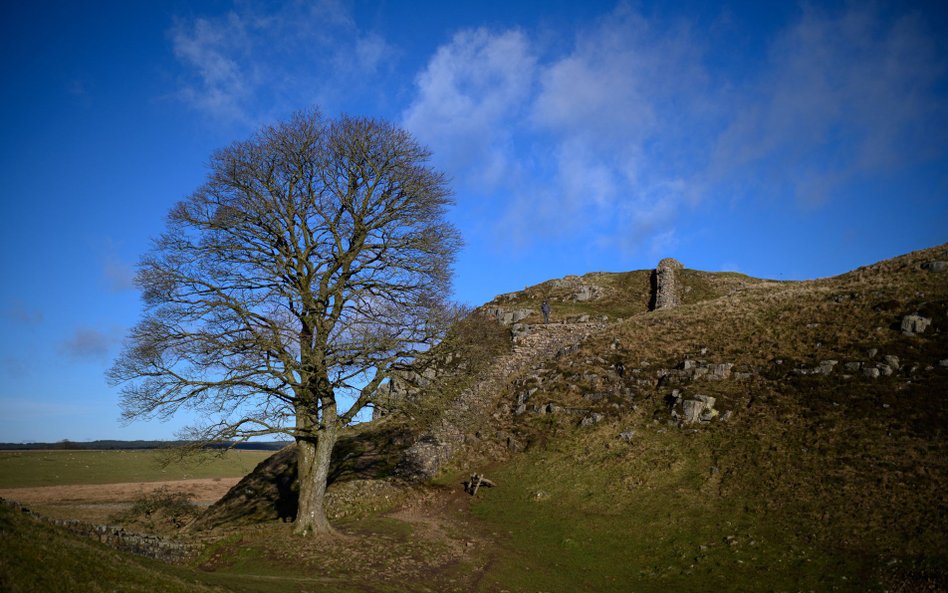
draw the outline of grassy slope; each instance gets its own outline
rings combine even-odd
[[[592,386],[569,389],[577,368],[609,377],[609,366],[620,359],[628,369],[644,368],[638,376],[654,376],[655,369],[676,367],[685,357],[732,363],[758,374],[754,380],[692,383],[682,391],[717,396],[719,409],[736,411],[734,422],[691,430],[668,427],[663,398],[671,390],[634,387],[635,410],[625,402],[619,412],[602,403],[607,420],[593,429],[576,429],[576,417],[525,419],[520,427],[524,440],[545,443],[491,472],[504,487],[489,491],[476,509],[481,518],[505,529],[515,552],[492,578],[513,590],[681,591],[814,590],[944,590],[948,560],[948,449],[944,437],[948,370],[936,365],[948,355],[948,285],[945,275],[922,271],[919,263],[948,255],[943,247],[888,261],[837,278],[803,283],[759,283],[722,298],[686,305],[677,310],[630,317],[587,343],[582,350],[551,365],[565,378],[544,386],[538,397],[575,407],[592,407],[579,396]],[[796,376],[793,367],[812,367],[825,359],[869,362],[869,348],[900,357],[904,370],[889,378],[842,377],[842,368],[829,377]],[[903,315],[917,310],[934,319],[934,327],[924,336],[905,337],[896,328]],[[631,445],[616,439],[619,431],[637,430]],[[634,375],[613,383],[628,386]],[[920,366],[913,376],[906,368]]]
[[[235,477],[244,475],[262,460],[272,455],[272,451],[229,451],[222,457],[211,456],[199,464],[178,462],[165,467],[160,464],[162,452],[155,450],[129,451],[0,451],[0,488],[9,488],[80,484],[104,484],[122,482],[157,481],[202,478]]]
[[[0,590],[11,593],[43,593],[60,591],[73,593],[124,592],[208,592],[221,589],[200,584],[195,573],[153,561],[117,552],[93,541],[76,537],[17,512],[4,505],[0,505]]]

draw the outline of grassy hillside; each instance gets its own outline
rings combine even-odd
[[[938,363],[948,357],[948,273],[928,272],[921,264],[948,259],[948,250],[940,247],[864,268],[837,278],[798,283],[753,282],[723,297],[692,302],[674,310],[631,316],[588,339],[579,350],[541,364],[526,384],[532,401],[555,404],[559,413],[515,416],[511,428],[529,449],[491,472],[506,487],[489,492],[476,508],[480,518],[506,528],[519,553],[499,579],[551,591],[758,590],[943,591],[948,578],[948,448],[946,444],[948,368]],[[715,409],[732,414],[729,421],[679,426],[668,406],[674,390],[685,400],[699,394],[716,397]],[[734,374],[726,380],[697,379],[668,382],[661,378],[693,365],[707,366],[730,363]],[[926,333],[908,336],[900,330],[903,316],[918,312],[933,321]],[[822,361],[837,361],[828,374],[814,373]],[[596,412],[602,419],[591,426],[577,426]],[[536,564],[528,574],[516,568],[521,560]],[[498,409],[511,409],[509,398]]]
[[[329,489],[331,515],[343,537],[329,541],[294,538],[289,524],[275,521],[284,475],[292,469],[288,452],[262,465],[208,513],[203,529],[185,535],[206,545],[190,571],[175,568],[160,578],[191,578],[232,591],[359,591],[602,592],[731,591],[948,592],[948,406],[948,272],[925,268],[932,261],[948,261],[948,246],[939,246],[826,279],[803,282],[776,282],[682,269],[682,307],[649,313],[650,271],[598,274],[555,280],[495,299],[485,307],[531,311],[490,366],[434,353],[455,363],[454,373],[476,368],[460,385],[481,385],[459,410],[472,416],[459,449],[433,482],[412,485],[391,477],[410,441],[410,414],[398,413],[353,432],[337,455],[337,480]],[[474,471],[483,472],[498,485],[469,498],[458,485]],[[902,320],[913,313],[931,320],[924,332],[903,333]],[[551,301],[555,324],[537,324],[541,301]],[[687,422],[689,404],[708,403],[699,422]],[[112,568],[115,558],[88,559]],[[6,545],[26,535],[21,525]],[[83,554],[73,543],[62,554]]]

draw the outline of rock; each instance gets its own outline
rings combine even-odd
[[[704,403],[706,411],[712,409],[716,401],[716,398],[709,396],[699,394],[694,396],[695,399],[699,401]]]
[[[555,414],[563,410],[561,407],[553,403],[548,403],[547,405],[541,408],[541,414]]]
[[[870,367],[863,370],[863,374],[868,378],[872,378],[874,379],[880,377],[880,368],[875,368]]]
[[[519,405],[518,405],[515,411],[515,415],[520,415],[524,414],[527,410],[527,408],[526,404],[521,404]]]
[[[886,364],[881,364],[877,366],[877,370],[884,376],[891,376],[894,372],[892,367]]]
[[[721,380],[730,378],[731,374],[731,370],[734,365],[731,363],[723,363],[719,364],[714,364],[709,366],[709,374],[708,378],[714,380]]]
[[[868,357],[871,359],[875,358],[875,357],[878,353],[878,349],[876,348],[870,348],[867,352]]]
[[[600,422],[604,419],[604,415],[600,413],[594,412],[581,419],[580,426],[590,426]]]
[[[858,372],[862,367],[862,362],[847,362],[844,366],[847,371],[854,372]]]
[[[601,298],[602,290],[600,287],[587,284],[583,284],[572,294],[572,299],[578,302],[584,302]]]
[[[625,442],[631,442],[634,436],[635,432],[633,430],[629,430],[619,434],[619,438]]]
[[[834,360],[824,360],[819,363],[819,367],[816,369],[818,373],[825,375],[829,375],[833,370],[838,363],[838,361]]]
[[[706,423],[711,421],[711,420],[719,415],[719,410],[713,409],[707,409],[700,414],[699,421]]]
[[[903,317],[901,324],[901,328],[904,335],[912,335],[922,333],[928,328],[931,323],[931,319],[917,314],[913,314]]]
[[[521,321],[529,316],[533,313],[533,309],[525,309],[509,310],[495,306],[485,309],[486,314],[495,318],[502,324],[506,326],[510,326]]]
[[[883,359],[886,365],[890,367],[894,370],[898,370],[900,367],[900,360],[897,356],[891,355],[886,355]]]
[[[695,369],[698,365],[697,361],[691,360],[687,360],[687,359],[682,362],[682,369],[685,370]]]
[[[948,270],[948,262],[944,261],[933,261],[931,262],[926,262],[922,264],[922,268],[931,272],[943,272]]]
[[[728,422],[733,416],[733,411],[729,410],[727,410],[720,414],[719,419],[720,422]]]
[[[943,359],[938,362],[938,366],[943,367],[948,367],[948,359]]]
[[[699,421],[700,416],[705,409],[705,403],[697,400],[684,400],[682,403],[683,415],[683,419],[686,424],[692,424]]]

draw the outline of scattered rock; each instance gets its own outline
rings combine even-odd
[[[580,426],[590,426],[596,424],[600,422],[604,419],[604,415],[600,413],[593,412],[583,418],[580,423]]]
[[[948,262],[944,261],[933,261],[931,262],[926,262],[922,264],[922,268],[931,272],[943,272],[948,270]]]
[[[880,376],[880,368],[869,367],[864,369],[863,372],[864,376],[875,379]]]
[[[900,360],[897,356],[891,355],[886,355],[883,359],[886,365],[890,367],[894,370],[899,370],[900,366]]]
[[[631,442],[635,434],[634,430],[629,430],[623,432],[619,434],[619,438],[625,442]]]

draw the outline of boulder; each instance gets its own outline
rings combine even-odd
[[[686,424],[692,424],[699,421],[701,415],[705,408],[705,403],[697,400],[685,400],[682,402],[683,420]]]
[[[927,262],[922,264],[922,268],[931,272],[945,272],[948,268],[948,262],[944,261],[933,261],[931,262]]]
[[[928,328],[931,323],[931,319],[917,314],[910,314],[912,315],[907,315],[902,319],[901,326],[903,334],[907,335],[911,335],[923,333]]]

